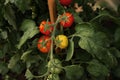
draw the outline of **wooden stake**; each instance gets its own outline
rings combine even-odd
[[[48,5],[50,18],[50,21],[54,23],[56,20],[57,15],[56,12],[56,4],[55,0],[48,0]]]

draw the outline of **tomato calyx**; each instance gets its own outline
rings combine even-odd
[[[40,23],[39,30],[42,34],[49,35],[50,35],[53,30],[53,24],[49,21],[43,21]]]
[[[68,16],[67,17],[66,13],[63,13],[62,18],[61,19],[65,22],[67,22],[69,17],[73,16],[72,15],[72,14]]]
[[[55,39],[56,46],[60,46],[60,45],[63,40],[57,39],[56,41]]]
[[[49,40],[45,40],[43,37],[43,42],[39,42],[38,44],[41,44],[41,48],[45,47],[47,43]]]
[[[41,36],[38,41],[38,42],[37,46],[40,52],[44,53],[48,53],[50,51],[51,43],[51,38],[48,36]]]
[[[72,14],[73,13],[67,12],[63,13],[61,16],[60,25],[64,27],[65,28],[71,27],[74,21],[74,18]]]
[[[48,30],[51,32],[53,30],[53,26],[52,23],[47,21],[45,25],[44,31],[46,32]]]

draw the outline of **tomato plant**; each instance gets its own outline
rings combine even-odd
[[[64,27],[65,28],[71,27],[74,21],[74,17],[73,17],[72,13],[66,12],[65,13],[64,12],[62,16],[63,20],[60,21],[60,25]]]
[[[0,0],[0,80],[120,80],[120,23],[120,0]]]
[[[38,41],[38,42],[37,46],[40,51],[44,53],[48,53],[50,50],[51,45],[51,41],[49,36],[41,36]]]
[[[46,35],[51,35],[49,34],[53,31],[53,27],[51,23],[51,22],[46,21],[48,22],[44,21],[42,21],[40,24],[39,28],[40,32]]]

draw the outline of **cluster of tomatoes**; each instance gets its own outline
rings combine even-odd
[[[50,34],[51,36],[54,29],[54,24],[53,24],[49,21],[42,21],[39,26],[39,30],[43,35],[44,33],[44,35],[40,37],[38,41],[38,46],[37,44],[39,51],[41,51],[43,53],[48,53],[49,52],[51,48],[50,49],[51,45],[51,39]],[[67,28],[71,27],[74,21],[74,19],[73,15],[69,12],[66,12],[62,14],[61,17],[59,24],[60,22],[60,24],[63,28]],[[63,35],[60,35],[56,36],[55,42],[57,47],[62,48],[60,49],[65,49],[68,45],[68,40],[67,36],[66,36],[62,34]]]
[[[66,49],[68,46],[68,41],[69,43],[68,38],[66,35],[62,34],[56,35],[58,36],[54,35],[54,40],[53,38],[52,40],[53,37],[50,37],[54,34],[53,32],[57,29],[54,29],[58,27],[55,27],[55,23],[51,23],[50,21],[42,21],[39,26],[39,29],[40,33],[44,34],[39,38],[37,46],[39,51],[43,53],[49,53],[51,50],[52,49],[51,46],[52,45],[54,44],[55,46],[61,49]],[[49,61],[47,66],[51,73],[55,74],[53,75],[51,74],[49,75],[47,80],[50,80],[54,76],[56,77],[55,80],[59,80],[59,78],[57,74],[59,74],[61,71],[60,67],[59,69],[58,66],[61,67],[62,67],[61,62],[61,61],[55,58]],[[60,14],[59,21],[57,20],[60,25],[61,28],[62,26],[64,30],[65,29],[71,27],[74,22],[74,18],[72,14],[73,13],[68,12],[64,12],[61,16]],[[61,5],[66,6],[70,5],[72,1],[73,0],[59,0]],[[57,64],[57,68],[56,66]]]

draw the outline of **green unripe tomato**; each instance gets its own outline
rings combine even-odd
[[[62,70],[60,67],[62,67],[61,61],[58,59],[52,59],[54,60],[50,60],[48,63],[48,68],[50,72],[55,74],[59,74]]]
[[[60,79],[58,74],[50,74],[47,76],[47,80],[60,80]]]

